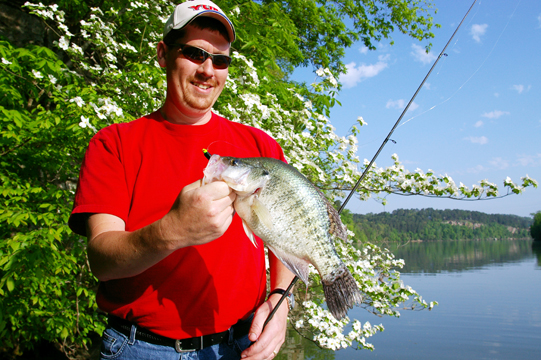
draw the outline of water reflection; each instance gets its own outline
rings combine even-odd
[[[439,273],[443,271],[450,272],[458,272],[486,266],[492,264],[502,264],[519,261],[525,258],[532,256],[532,241],[522,240],[480,240],[478,241],[446,241],[412,242],[404,244],[395,243],[387,245],[395,256],[405,260],[405,267],[400,271],[403,273]]]
[[[537,261],[537,268],[540,269],[541,269],[541,241],[536,241],[538,242],[532,242],[532,249],[533,253],[536,257]]]
[[[286,341],[282,347],[279,354],[277,355],[275,359],[280,360],[305,360],[309,359],[316,360],[331,360],[335,359],[335,351],[320,348],[313,342],[301,336],[293,329],[289,328],[286,335]]]
[[[496,281],[508,290],[518,281],[515,274],[506,276],[513,277],[506,286],[502,277],[505,271],[498,272],[493,280],[487,282],[484,289],[481,285],[468,288],[468,294],[475,299],[467,303],[466,308],[452,308],[460,305],[460,300],[447,296],[447,292],[453,294],[460,293],[460,288],[467,286],[472,269],[501,268],[517,266],[512,264],[535,259],[536,264],[535,273],[541,269],[541,244],[532,245],[532,241],[524,240],[484,240],[482,241],[455,241],[415,242],[396,244],[389,243],[384,245],[394,253],[396,257],[404,259],[407,265],[400,271],[404,274],[411,273],[417,281],[429,281],[428,288],[436,290],[440,277],[448,276],[444,279],[458,282],[456,290],[450,291],[445,288],[453,289],[452,285],[442,285],[444,289],[436,298],[442,304],[442,309],[435,309],[443,316],[451,312],[448,318],[441,320],[450,326],[452,319],[456,320],[456,328],[460,328],[476,315],[483,314],[468,326],[474,329],[483,328],[480,332],[489,337],[500,338],[501,334],[492,334],[489,330],[519,324],[523,327],[535,318],[534,327],[540,325],[537,313],[531,313],[531,304],[521,307],[519,319],[510,324],[498,322],[497,326],[487,321],[499,315],[487,315],[483,306],[495,299],[511,299],[507,296],[502,296],[501,291],[492,289]],[[367,357],[381,355],[388,346],[382,345],[379,352],[377,344],[375,353],[364,351],[344,350],[337,352],[320,348],[311,341],[300,336],[295,330],[289,328],[286,341],[277,357],[278,360],[333,359],[343,359]],[[425,314],[417,313],[418,316],[409,320],[404,319],[394,320],[409,331],[413,330],[422,317],[429,317]],[[518,305],[518,299],[509,304],[500,304],[494,309],[505,309],[510,315],[520,311],[512,307]],[[465,346],[463,350],[466,358],[473,354],[472,349],[484,348],[476,339],[471,347]],[[445,339],[430,341],[436,354],[441,351],[442,344],[449,345]],[[377,335],[390,342],[397,341],[396,335],[392,336],[392,332]],[[516,289],[514,295],[526,302],[533,297],[528,293],[520,295]],[[530,276],[527,272],[520,272],[520,279]],[[508,333],[519,334],[518,330],[513,327]],[[477,309],[469,316],[467,307]],[[434,327],[433,333],[441,333],[441,329]],[[519,344],[527,351],[529,344]],[[486,294],[476,293],[474,289],[478,289]],[[528,289],[528,286],[520,284],[520,288]],[[465,272],[457,277],[454,273]],[[521,334],[520,337],[526,339],[527,335]],[[510,348],[508,344],[502,347]],[[524,351],[525,358],[529,358]],[[527,314],[524,318],[523,313]]]

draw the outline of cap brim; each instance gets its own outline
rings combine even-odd
[[[232,24],[229,19],[220,13],[216,11],[212,10],[206,10],[199,13],[189,20],[185,25],[177,27],[173,27],[173,29],[178,29],[182,28],[187,25],[188,25],[197,18],[202,16],[206,17],[210,17],[215,19],[221,22],[225,26],[229,36],[229,40],[232,44],[236,37],[234,28]]]

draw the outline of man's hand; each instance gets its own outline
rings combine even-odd
[[[233,202],[237,196],[225,182],[217,181],[201,186],[202,179],[184,187],[169,212],[159,222],[159,235],[162,241],[167,242],[169,247],[175,250],[182,247],[205,244],[222,236],[231,224],[234,213]]]
[[[201,186],[202,180],[197,181],[184,187],[169,212],[161,219],[147,226],[132,232],[125,231],[125,224],[123,220],[116,216],[108,214],[95,214],[90,216],[87,222],[88,250],[89,261],[94,275],[103,281],[134,276],[139,274],[157,263],[179,248],[207,243],[220,237],[228,228],[232,221],[234,212],[233,203],[236,196],[226,184],[220,181]]]
[[[279,300],[281,296],[280,294],[272,294],[270,298],[257,309],[250,329],[249,338],[254,343],[240,355],[242,358],[248,360],[262,360],[273,359],[278,353],[285,340],[287,325],[288,306],[287,301],[283,302],[272,318],[263,330],[264,323],[272,310]]]

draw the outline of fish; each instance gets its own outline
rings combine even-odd
[[[294,167],[278,159],[261,157],[242,158],[224,157],[215,154],[210,157],[209,162],[204,171],[204,183],[215,181],[223,181],[237,194],[233,205],[236,212],[242,220],[245,232],[256,247],[255,235],[261,239],[265,244],[286,267],[308,285],[309,264],[313,265],[320,275],[328,309],[335,318],[339,320],[345,317],[348,310],[362,303],[362,295],[353,276],[338,255],[334,246],[334,237],[347,240],[347,229],[342,223],[338,212],[319,189]]]

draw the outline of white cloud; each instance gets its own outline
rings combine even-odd
[[[531,89],[531,85],[528,85],[526,88],[524,85],[520,84],[521,85],[514,85],[513,84],[512,89],[515,90],[520,94],[522,94],[525,90],[528,91]]]
[[[480,120],[478,121],[474,124],[474,127],[478,128],[479,127],[483,126],[484,122],[483,124],[483,121]]]
[[[397,100],[388,100],[386,107],[387,108],[403,109],[404,108],[406,104],[404,99],[401,99]]]
[[[359,52],[362,54],[367,54],[369,50],[368,47],[364,46],[363,45],[360,49],[359,47]]]
[[[509,166],[509,161],[500,157],[496,157],[498,158],[493,158],[489,163],[494,167],[501,170],[507,169]]]
[[[471,143],[483,145],[488,143],[488,138],[484,137],[486,136],[476,137],[471,136],[469,137],[464,138],[464,140],[467,140],[471,142]]]
[[[415,44],[412,44],[412,48],[413,50],[410,54],[414,57],[416,61],[420,61],[424,64],[428,64],[433,63],[436,59],[438,57],[431,52],[427,53],[426,52],[425,48]]]
[[[466,171],[469,173],[478,173],[485,172],[489,170],[488,168],[482,165],[477,165],[476,167],[467,169]]]
[[[541,28],[541,13],[537,18],[537,19],[539,23],[539,28]]]
[[[486,112],[481,115],[483,117],[489,118],[492,119],[496,119],[504,115],[510,115],[510,113],[506,111],[495,110],[495,111],[490,112]]]
[[[424,85],[423,85],[427,90],[431,90],[431,84],[427,82],[426,81]]]
[[[526,154],[520,155],[517,159],[517,163],[522,166],[526,166],[531,167],[541,166],[541,153],[538,153],[534,155]]]
[[[396,100],[388,100],[386,107],[387,109],[391,108],[398,109],[402,109],[404,108],[406,104],[404,99],[400,99]]]
[[[388,109],[392,108],[393,109],[397,109],[401,110],[404,109],[407,104],[405,100],[403,99],[400,99],[396,100],[388,100],[386,107]],[[408,110],[409,111],[413,111],[419,107],[419,105],[414,102],[413,101]]]
[[[477,42],[481,42],[481,38],[479,38],[485,34],[488,27],[488,24],[473,24],[470,31],[471,34],[473,39]]]
[[[345,88],[350,88],[356,86],[357,84],[365,79],[376,76],[388,66],[387,62],[389,58],[388,56],[384,57],[379,56],[379,60],[376,64],[366,65],[364,63],[357,66],[355,62],[352,62],[346,65],[347,70],[346,74],[341,74],[339,78],[340,83],[344,85]]]

